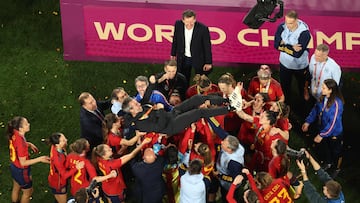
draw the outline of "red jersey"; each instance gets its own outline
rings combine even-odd
[[[290,203],[294,202],[290,195],[288,191],[290,186],[281,179],[274,179],[272,183],[267,187],[260,191],[262,195],[265,202],[271,202],[286,203]]]
[[[59,152],[56,147],[53,145],[51,146],[50,155],[50,169],[48,177],[49,186],[55,189],[60,189],[67,185],[67,179],[74,174],[77,170],[75,167],[71,168],[70,169],[66,168],[66,156],[64,151]]]
[[[121,146],[120,143],[122,139],[122,137],[112,132],[109,132],[108,135],[107,143],[106,144],[110,146],[110,148],[114,151],[112,152],[116,153],[120,150]]]
[[[275,125],[275,127],[277,127],[284,131],[288,131],[289,129],[289,119],[287,118],[280,118],[278,119],[277,120],[277,121]]]
[[[270,83],[264,87],[260,85],[259,77],[257,76],[256,76],[249,82],[248,95],[249,95],[254,97],[257,93],[261,92],[268,93],[269,99],[269,101],[278,101],[281,96],[283,96],[283,92],[281,88],[281,86],[279,82],[272,78],[270,79]]]
[[[89,185],[91,180],[96,176],[97,176],[95,167],[94,167],[90,161],[83,156],[81,156],[78,154],[74,153],[70,153],[66,158],[66,165],[70,168],[75,168],[76,163],[83,161],[84,163],[84,168],[77,170],[77,172],[72,176],[70,180],[71,190],[71,194],[74,195],[79,189],[88,187]]]
[[[240,129],[238,135],[239,136],[237,136],[241,144],[245,145],[250,146],[255,143],[255,137],[258,127],[255,122],[249,122],[245,121],[241,124]],[[249,108],[244,109],[244,112],[250,115],[254,114],[253,113],[253,111],[252,107],[247,107]],[[259,116],[254,116],[254,121],[256,117],[256,120],[260,119],[259,118]]]
[[[250,167],[251,165],[252,170],[263,171],[268,171],[268,167],[269,163],[273,156],[272,154],[271,147],[271,142],[277,139],[280,139],[285,141],[281,135],[279,134],[270,135],[269,133],[270,129],[263,129],[261,125],[259,123],[259,119],[258,117],[254,117],[254,122],[253,122],[258,128],[256,129],[255,142],[255,152],[251,161]]]
[[[198,86],[197,85],[193,85],[188,88],[186,92],[186,98],[189,98],[193,96],[198,94],[207,95],[210,93],[215,93],[220,92],[220,91],[219,87],[215,84],[211,84],[210,89],[208,91],[204,92],[200,92],[200,90]]]
[[[251,174],[247,174],[251,189],[257,194],[257,196],[261,203],[274,203],[272,202],[281,203],[292,203],[294,202],[290,195],[288,191],[290,186],[285,182],[281,179],[274,179],[272,183],[267,187],[261,190],[258,189],[256,184]]]
[[[120,169],[122,166],[122,161],[119,157],[119,159],[109,159],[111,160],[98,159],[98,165],[100,170],[104,176],[109,175],[112,170],[116,170],[117,174],[117,177],[111,178],[106,180],[102,182],[102,188],[106,195],[113,196],[121,196],[123,192],[123,191],[126,187],[123,177],[122,172]]]
[[[274,178],[272,179],[280,178],[284,180],[289,186],[290,184],[290,180],[287,175],[288,174],[280,174],[281,172],[281,162],[284,157],[282,156],[275,156],[277,157],[273,157],[269,163],[269,171],[268,169],[269,174]]]
[[[9,141],[9,147],[10,159],[11,163],[15,165],[18,168],[27,168],[30,166],[23,166],[20,164],[19,157],[26,157],[26,161],[27,160],[29,159],[28,144],[26,141],[26,138],[22,135],[19,134],[19,131],[15,130],[14,129],[14,133]]]

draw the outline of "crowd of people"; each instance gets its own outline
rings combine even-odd
[[[209,28],[197,21],[195,11],[185,10],[181,20],[176,21],[170,59],[164,63],[164,71],[148,76],[138,75],[133,81],[138,94],[130,96],[123,87],[113,88],[109,101],[97,101],[91,93],[83,92],[79,95],[80,111],[80,138],[69,145],[68,153],[66,136],[60,132],[52,133],[46,141],[50,146],[49,155],[30,159],[28,148],[37,153],[36,145],[26,141],[25,134],[31,129],[27,118],[16,116],[9,121],[7,131],[11,159],[10,169],[13,180],[12,202],[28,203],[33,192],[30,166],[40,162],[49,164],[48,184],[57,203],[74,202],[78,203],[102,201],[116,203],[129,201],[129,196],[137,202],[150,203],[170,202],[194,203],[235,202],[293,202],[304,193],[310,202],[345,202],[340,184],[334,180],[341,169],[342,151],[342,117],[344,101],[340,89],[341,69],[328,55],[329,47],[324,44],[318,45],[310,61],[307,46],[310,39],[309,29],[305,22],[299,20],[296,11],[289,11],[275,33],[275,49],[280,51],[280,82],[273,78],[270,66],[262,64],[248,85],[236,80],[232,74],[225,73],[219,77],[217,83],[213,83],[208,76],[213,70]],[[309,105],[301,130],[312,135],[318,148],[314,157],[306,149],[294,150],[288,145],[293,125],[289,117],[292,93],[291,81],[293,74],[297,80],[301,99]],[[322,195],[317,193],[307,174],[309,162],[325,184]],[[290,171],[290,161],[295,161],[300,170]],[[190,78],[193,68],[196,76]]]

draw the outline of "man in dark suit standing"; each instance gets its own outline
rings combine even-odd
[[[177,64],[180,72],[185,76],[188,82],[188,84],[190,81],[192,67],[195,69],[195,74],[203,74],[208,75],[212,70],[212,53],[211,48],[210,35],[209,30],[207,26],[201,23],[196,21],[196,13],[191,10],[185,10],[182,15],[182,20],[178,20],[175,22],[173,39],[171,53],[171,59],[177,60]]]
[[[108,101],[96,101],[92,95],[88,92],[84,92],[80,94],[78,99],[81,106],[80,109],[80,122],[81,138],[87,139],[90,145],[90,153],[94,147],[103,143],[102,124],[104,117],[104,111],[110,108],[111,104],[110,100]]]

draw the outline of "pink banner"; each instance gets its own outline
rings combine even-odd
[[[168,6],[153,6],[123,3],[116,7],[113,3],[100,5],[78,5],[72,8],[68,5],[62,5],[62,11],[70,9],[77,10],[82,8],[82,24],[73,20],[72,31],[67,31],[70,23],[65,21],[70,19],[63,16],[64,60],[126,61],[147,62],[162,62],[170,58],[170,52],[174,21],[180,18],[184,7]],[[221,9],[217,7],[197,8],[197,20],[209,26],[212,41],[213,59],[215,65],[220,64],[255,63],[278,64],[279,53],[273,47],[274,34],[278,25],[284,19],[280,19],[274,23],[265,23],[258,29],[250,29],[241,22],[248,11],[236,9]],[[338,62],[341,67],[354,68],[360,67],[360,61],[358,57],[360,53],[360,17],[337,16],[303,15],[299,17],[309,25],[312,36],[312,40],[309,45],[311,55],[316,45],[322,43],[330,44],[330,56]],[[75,18],[80,18],[81,14],[77,13]]]

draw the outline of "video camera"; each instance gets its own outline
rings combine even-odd
[[[297,159],[298,160],[306,160],[307,158],[305,152],[305,150],[293,150],[295,149],[288,148],[286,152],[288,153],[286,154],[290,157],[293,157]]]
[[[86,189],[86,193],[87,193],[89,197],[93,197],[93,193],[97,192],[95,190],[95,189],[97,186],[97,182],[96,180],[92,180],[90,184]]]
[[[280,19],[283,15],[283,1],[281,0],[257,0],[257,4],[252,8],[244,18],[243,23],[245,24],[249,27],[254,29],[258,29],[264,22],[275,22],[279,17]],[[280,7],[279,12],[275,14],[273,18],[269,18],[278,4]]]

